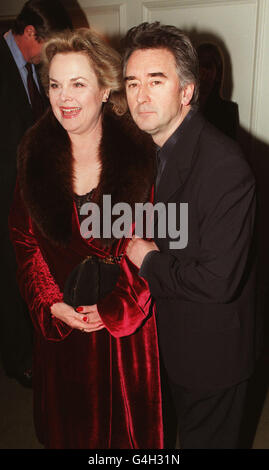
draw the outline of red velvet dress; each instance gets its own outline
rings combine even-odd
[[[104,257],[110,254],[116,256],[123,252],[127,239],[116,240],[109,248],[103,248],[100,240],[86,240],[81,237],[77,211],[74,203],[70,210],[71,238],[65,246],[57,245],[40,229],[40,225],[49,226],[46,218],[42,216],[42,203],[48,203],[45,197],[38,203],[39,193],[42,189],[41,180],[44,172],[40,170],[37,177],[31,179],[31,184],[26,184],[19,170],[20,184],[31,190],[36,183],[32,206],[39,204],[41,224],[37,224],[30,215],[21,196],[21,192],[17,186],[10,216],[10,232],[16,253],[18,265],[18,280],[21,291],[29,307],[35,331],[34,374],[34,415],[37,435],[46,448],[72,449],[145,448],[163,448],[162,411],[160,385],[159,358],[155,316],[150,314],[150,296],[147,282],[138,276],[138,269],[124,256],[121,262],[121,273],[115,289],[98,304],[98,311],[106,328],[92,333],[85,333],[71,328],[50,314],[51,305],[62,300],[65,280],[75,266],[90,254]],[[49,170],[47,179],[54,175],[54,154],[48,164],[49,149],[44,149],[44,160]],[[51,206],[51,213],[56,208],[59,212],[57,220],[61,220],[63,208],[56,199]],[[65,185],[60,182],[55,191],[54,200]],[[42,148],[38,143],[40,151],[36,157],[39,165],[42,160]],[[40,141],[35,132],[31,145]],[[53,190],[52,183],[46,181],[48,192]],[[52,149],[49,137],[43,142]],[[48,129],[49,123],[45,122],[44,129]],[[59,223],[55,230],[62,229]]]
[[[76,209],[73,213],[73,237],[67,249],[54,248],[34,227],[17,192],[10,217],[11,235],[15,246],[19,267],[19,282],[21,290],[28,304],[36,332],[35,339],[34,372],[34,402],[35,420],[38,437],[47,448],[101,448],[162,448],[162,426],[159,363],[155,319],[154,315],[148,318],[150,302],[148,286],[144,280],[138,276],[136,267],[124,256],[121,265],[121,274],[115,290],[98,304],[98,310],[106,328],[90,334],[72,329],[50,314],[50,305],[62,300],[62,291],[65,279],[76,264],[89,255],[107,256],[112,250],[103,250],[98,242],[93,240],[88,242],[81,238]],[[115,256],[121,252],[126,241],[121,240],[113,250]]]

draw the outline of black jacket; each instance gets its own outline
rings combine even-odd
[[[160,250],[147,255],[140,272],[148,281],[152,295],[156,302],[159,339],[164,362],[171,380],[188,388],[223,388],[244,380],[251,374],[255,355],[254,333],[255,323],[255,257],[253,249],[256,202],[254,177],[237,144],[209,124],[200,113],[196,113],[188,122],[167,163],[158,188],[155,202],[177,203],[177,217],[179,222],[179,203],[188,203],[188,243],[185,249],[171,249],[169,235],[159,239],[155,229],[155,240]]]
[[[1,104],[0,125],[0,186],[2,206],[7,215],[14,191],[16,179],[16,164],[17,148],[20,141],[26,130],[34,123],[32,111],[22,79],[11,52],[4,38],[0,36],[0,100]],[[42,89],[42,94],[45,104],[49,103],[48,102]],[[7,220],[5,216],[5,228],[7,224]]]
[[[0,100],[1,104],[0,125],[0,175],[1,200],[5,208],[9,207],[15,186],[16,176],[16,159],[17,147],[26,129],[33,124],[33,119],[32,112],[24,86],[18,69],[10,50],[4,38],[0,36]]]

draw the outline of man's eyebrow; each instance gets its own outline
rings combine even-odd
[[[163,72],[155,72],[148,74],[148,75],[152,77],[157,77],[155,76],[159,77],[162,77],[167,78],[167,74],[166,76]]]
[[[129,80],[134,80],[137,78],[134,76],[126,76],[125,78],[124,76],[124,81],[129,81],[127,80],[131,81]]]
[[[163,72],[152,72],[147,74],[149,75],[147,76],[152,77],[162,77],[167,78],[167,74],[166,76]],[[134,76],[126,76],[124,79],[124,81],[136,80],[137,78]]]

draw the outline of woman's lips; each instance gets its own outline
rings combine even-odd
[[[63,118],[67,119],[71,119],[75,117],[77,117],[81,110],[81,108],[77,107],[60,107],[61,113]]]

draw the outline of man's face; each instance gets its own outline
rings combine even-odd
[[[129,107],[132,116],[139,128],[152,135],[154,141],[161,147],[183,120],[190,108],[189,103],[194,88],[192,88],[190,99],[186,99],[186,90],[181,88],[175,61],[173,54],[168,49],[141,49],[132,53],[127,63],[125,75],[126,94]]]
[[[45,39],[37,39],[37,36],[35,27],[31,25],[27,25],[24,30],[23,34],[15,37],[15,39],[23,55],[25,60],[30,63],[37,64],[41,61],[41,53],[42,49]]]
[[[40,62],[41,58],[41,53],[44,41],[45,40],[37,40],[36,37],[33,36],[30,43],[29,42],[29,47],[28,54],[29,52],[28,58],[29,56],[28,62],[35,64],[41,63]]]
[[[217,75],[217,68],[214,56],[210,52],[206,51],[201,51],[203,52],[198,53],[199,63],[200,85],[200,97],[206,100],[212,91],[214,87]]]

